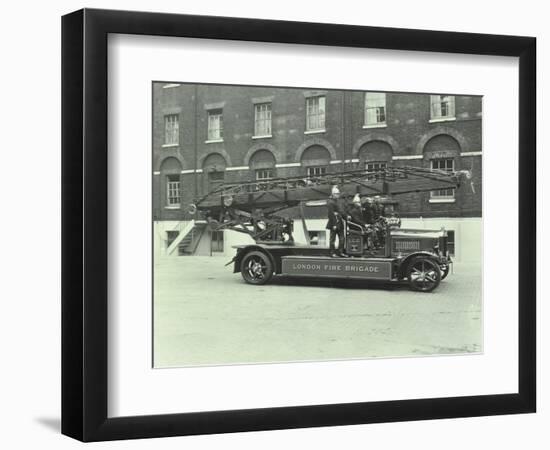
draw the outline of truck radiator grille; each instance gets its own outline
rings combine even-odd
[[[398,251],[403,251],[418,250],[420,249],[420,245],[419,241],[410,241],[405,240],[401,241],[395,241],[395,249]]]

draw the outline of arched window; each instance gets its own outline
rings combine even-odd
[[[206,193],[214,190],[222,184],[225,180],[225,171],[227,164],[225,158],[218,153],[212,153],[205,158],[202,168],[203,172],[204,186]]]
[[[424,158],[428,161],[430,169],[435,170],[454,171],[458,170],[456,166],[459,159],[460,151],[460,144],[452,136],[444,134],[433,136],[425,145],[424,148]],[[431,191],[430,197],[430,201],[434,202],[441,201],[454,201],[455,189],[442,189],[440,190]]]
[[[179,209],[181,206],[182,191],[181,174],[182,167],[179,161],[173,157],[168,157],[162,163],[160,169],[162,180],[164,187],[163,201],[162,202],[166,208],[173,209]]]
[[[318,176],[327,173],[331,158],[328,149],[320,145],[312,145],[303,152],[301,158],[301,165],[305,168],[308,178]]]
[[[253,172],[254,180],[259,181],[263,181],[271,179],[276,177],[276,167],[275,169],[276,161],[274,155],[268,150],[264,149],[260,149],[255,152],[250,159],[250,167]]]
[[[359,150],[359,155],[360,167],[364,168],[369,172],[376,172],[385,170],[391,163],[393,154],[393,149],[387,142],[376,140],[364,143]]]
[[[438,134],[427,141],[424,147],[423,151],[425,155],[428,154],[440,153],[441,154],[445,153],[451,156],[455,156],[460,153],[460,145],[457,140],[453,137],[447,134]]]

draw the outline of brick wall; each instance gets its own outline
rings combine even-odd
[[[326,148],[332,159],[343,162],[329,165],[331,171],[357,167],[367,154],[369,160],[386,159],[390,148],[394,157],[410,158],[387,161],[396,166],[409,166],[430,167],[430,158],[450,156],[455,159],[455,169],[472,169],[475,192],[467,185],[456,191],[454,203],[429,203],[430,193],[408,194],[397,197],[400,213],[406,217],[481,217],[481,156],[464,154],[482,151],[481,126],[481,97],[455,96],[455,120],[430,123],[430,95],[423,94],[386,93],[386,123],[384,127],[365,128],[364,92],[309,89],[182,84],[176,87],[166,88],[161,83],[153,83],[153,199],[154,217],[158,220],[182,220],[190,218],[185,212],[188,204],[208,191],[207,172],[208,156],[214,153],[221,155],[227,168],[248,166],[255,151],[265,149],[272,153],[277,164],[297,164],[307,148],[314,145]],[[180,209],[166,209],[166,178],[169,174],[162,167],[167,158],[175,158],[181,166],[182,199]],[[306,97],[319,95],[326,96],[325,133],[306,134]],[[272,103],[272,137],[255,139],[254,134],[254,103]],[[208,109],[223,109],[223,142],[207,143]],[[179,141],[177,145],[164,146],[164,117],[168,114],[177,114],[179,119]],[[252,170],[225,170],[225,181],[251,181],[256,176]],[[306,175],[306,166],[276,167],[277,176]],[[456,149],[446,148],[442,140],[438,141],[440,135],[448,136],[447,142],[456,142]],[[307,215],[322,216],[325,212],[314,210]],[[206,171],[201,173],[190,173],[195,169]]]

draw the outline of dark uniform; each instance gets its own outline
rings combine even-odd
[[[373,248],[375,239],[374,232],[374,228],[370,222],[372,215],[371,204],[367,203],[363,206],[357,203],[353,203],[349,210],[349,215],[351,216],[351,220],[361,226],[366,240],[366,248],[369,250]]]
[[[380,217],[384,217],[385,213],[385,207],[381,202],[377,201],[376,201],[372,204],[373,218],[373,222],[376,222]]]
[[[354,203],[353,203],[349,209],[349,215],[350,215],[353,222],[363,226],[365,225],[365,222],[363,214],[363,209],[360,204]]]
[[[381,221],[380,219],[385,217],[385,206],[379,201],[375,201],[372,206],[373,206],[374,235],[375,246],[380,247],[384,246],[385,243],[386,231],[385,221]]]
[[[344,221],[345,207],[343,201],[339,199],[330,198],[327,203],[328,213],[328,221],[326,227],[326,229],[330,230],[330,238],[329,240],[330,250],[333,254],[335,250],[335,240],[338,235],[338,253],[342,255],[344,250]]]
[[[374,206],[371,202],[366,202],[363,207],[363,214],[364,222],[372,225],[374,222],[374,217],[375,213],[374,210]]]

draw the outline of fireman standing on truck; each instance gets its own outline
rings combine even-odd
[[[373,199],[372,197],[365,197],[362,199],[363,213],[363,220],[367,234],[367,248],[372,249],[377,247],[377,235],[374,228],[374,217],[375,215]]]
[[[370,197],[366,197],[364,198],[363,209],[363,214],[364,222],[369,225],[372,225],[374,222],[374,212],[373,199]]]
[[[380,218],[385,216],[385,207],[381,200],[380,196],[375,196],[373,206],[373,222],[377,222]]]
[[[351,220],[355,223],[364,227],[365,225],[365,221],[363,215],[363,209],[361,203],[361,199],[359,194],[356,194],[353,198],[352,203],[349,209],[349,215],[351,216]]]
[[[345,206],[340,196],[340,192],[337,186],[333,186],[330,197],[327,203],[328,215],[328,221],[326,227],[326,229],[330,231],[330,236],[329,241],[331,256],[334,257],[345,257],[344,250],[344,238],[345,226],[344,219],[346,216]],[[338,238],[338,252],[335,251],[335,242],[337,236]]]
[[[362,204],[361,196],[357,193],[353,198],[351,208],[350,206],[349,213],[352,221],[360,226],[366,238],[366,248],[369,250],[373,248],[373,229],[366,219],[366,211]],[[367,202],[366,205],[370,205]]]
[[[385,244],[386,232],[386,228],[385,207],[381,200],[380,196],[375,196],[373,206],[373,219],[374,223],[375,245],[378,247],[383,247]]]

